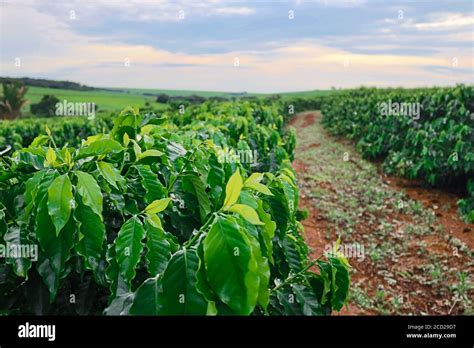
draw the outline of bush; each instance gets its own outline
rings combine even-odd
[[[166,94],[159,94],[156,98],[156,102],[161,103],[167,103],[170,99],[170,97]]]
[[[49,117],[56,116],[56,104],[59,103],[59,99],[56,97],[52,95],[44,95],[39,103],[31,105],[30,109],[33,114],[36,115],[44,117]]]

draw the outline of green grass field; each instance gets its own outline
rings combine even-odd
[[[155,103],[156,97],[144,94],[150,94],[157,95],[163,93],[172,96],[185,96],[196,95],[204,97],[220,96],[229,97],[239,95],[225,92],[178,90],[150,89],[141,89],[129,88],[125,89],[115,88],[110,88],[110,90],[102,90],[82,91],[52,88],[38,87],[28,86],[28,90],[26,97],[29,101],[24,107],[23,112],[26,116],[30,114],[30,108],[31,104],[38,103],[44,95],[53,95],[62,100],[66,100],[69,102],[94,102],[99,108],[99,112],[104,111],[108,112],[121,110],[128,106],[143,108],[148,101],[152,107],[157,110],[162,110],[168,107],[164,104]],[[263,94],[250,93],[245,96],[266,96]]]
[[[24,110],[28,114],[31,105],[39,102],[43,96],[48,94],[56,96],[60,100],[66,100],[69,102],[94,102],[99,107],[99,111],[113,111],[120,110],[128,106],[138,107],[140,108],[144,107],[147,101],[156,108],[164,107],[164,106],[155,102],[155,98],[151,96],[145,96],[140,94],[105,91],[99,91],[95,90],[91,91],[81,91],[61,89],[52,88],[34,87],[29,86],[26,97],[29,101]]]

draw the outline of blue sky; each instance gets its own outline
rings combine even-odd
[[[423,86],[473,83],[473,32],[474,26],[473,1],[465,0],[404,0],[394,0],[230,1],[73,0],[0,0],[0,76],[24,76],[71,80],[97,86],[264,92],[276,92],[370,85],[383,86]]]

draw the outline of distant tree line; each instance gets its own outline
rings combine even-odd
[[[156,102],[166,104],[166,103],[170,103],[176,101],[182,101],[186,103],[193,104],[198,104],[203,102],[206,101],[206,98],[201,96],[196,95],[182,96],[172,96],[163,93],[159,94],[158,94],[156,98]]]
[[[239,99],[242,100],[254,100],[259,98],[253,96],[249,96],[244,93],[237,94],[230,94],[227,96],[217,96],[205,97],[197,95],[181,96],[174,96],[163,93],[156,95],[156,102],[166,104],[180,104],[178,103],[187,104],[197,104],[205,102],[206,100],[219,102]],[[146,95],[153,95],[148,93]],[[276,97],[279,98],[279,96]]]
[[[81,91],[100,90],[96,88],[69,81],[56,81],[44,79],[37,79],[24,77],[20,78],[0,77],[0,83],[9,83],[18,82],[28,86],[40,87],[60,89],[76,90]]]

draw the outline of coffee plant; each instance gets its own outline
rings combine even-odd
[[[463,190],[467,198],[459,202],[460,209],[468,222],[474,222],[474,87],[461,85],[452,88],[408,89],[383,89],[363,88],[345,91],[326,97],[322,103],[323,125],[333,134],[346,136],[354,140],[359,151],[365,156],[372,159],[383,159],[385,172],[398,174],[413,179],[422,179],[431,185],[457,188]],[[419,114],[405,115],[401,113],[389,115],[383,114],[381,107],[388,104],[398,106],[403,104],[419,106]]]
[[[349,287],[349,264],[337,248],[315,260],[308,260],[309,250],[302,237],[302,226],[299,221],[304,215],[298,208],[298,190],[291,162],[295,145],[295,134],[285,128],[285,118],[278,112],[280,106],[258,102],[206,103],[163,115],[141,114],[130,108],[123,111],[102,132],[95,128],[78,142],[75,135],[66,139],[62,129],[48,127],[28,144],[0,157],[0,245],[38,246],[37,258],[8,254],[0,260],[0,312],[6,314],[207,315],[328,315],[334,310],[339,311],[347,302]]]
[[[14,150],[29,146],[36,137],[44,133],[45,126],[48,126],[55,135],[58,147],[67,144],[76,146],[80,145],[82,139],[88,136],[109,131],[112,125],[111,117],[103,115],[98,117],[92,121],[82,117],[67,117],[45,118],[27,118],[14,121],[15,122],[0,121],[0,153],[9,147]]]

